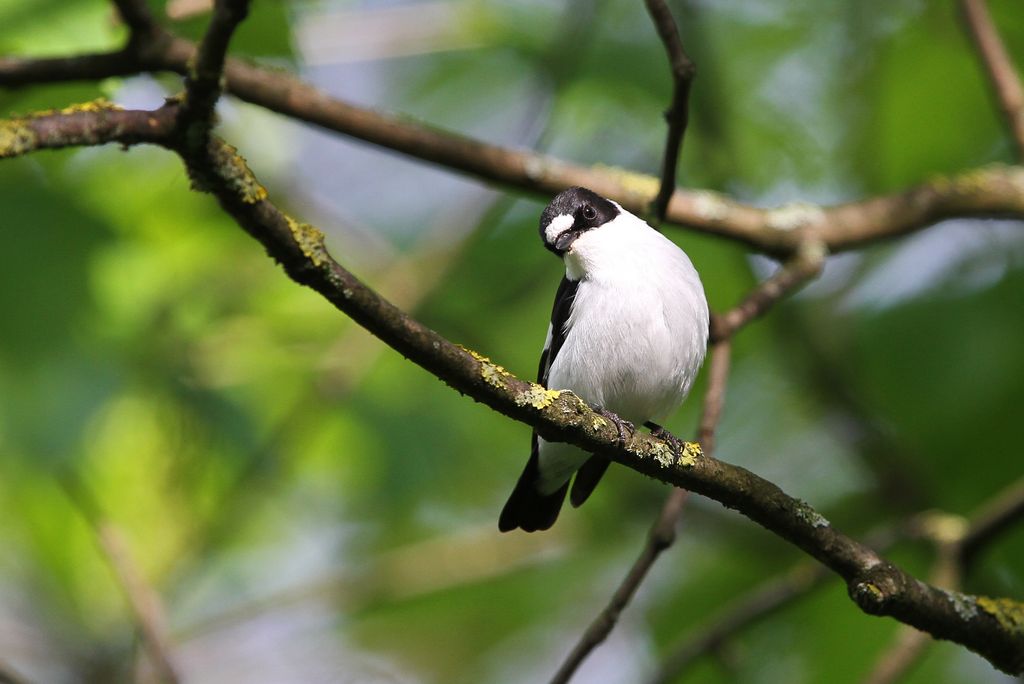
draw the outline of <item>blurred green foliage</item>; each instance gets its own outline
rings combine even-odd
[[[41,154],[0,163],[0,541],[0,661],[36,682],[129,680],[140,652],[129,612],[83,511],[82,490],[126,537],[134,562],[163,597],[177,660],[188,682],[317,681],[533,682],[548,677],[625,573],[665,495],[665,487],[617,467],[585,508],[565,511],[553,531],[529,537],[497,534],[495,518],[526,457],[528,430],[457,394],[383,346],[308,291],[296,286],[205,196],[192,192],[177,160],[161,150],[110,148]],[[1018,446],[1024,442],[1024,235],[1018,223],[967,221],[831,260],[822,281],[739,335],[717,455],[755,470],[818,507],[843,529],[858,534],[925,507],[965,516],[1022,473]],[[687,48],[699,67],[680,177],[684,184],[721,190],[752,203],[849,200],[1012,156],[998,112],[951,2],[694,1],[674,4]],[[327,230],[338,259],[433,328],[528,378],[533,374],[561,266],[539,246],[535,230],[542,199],[489,194],[474,182],[459,185],[465,206],[421,188],[417,177],[439,172],[374,151],[372,163],[276,117],[232,101],[223,107],[223,134],[249,158],[277,201]],[[656,171],[670,86],[662,49],[640,4],[623,0],[568,5],[458,0],[450,4],[476,47],[451,52],[436,44],[410,56],[381,33],[379,42],[402,56],[362,63],[309,65],[304,72],[334,92],[372,82],[366,98],[447,128],[514,142],[500,110],[537,98],[524,116],[541,121],[543,145],[570,159]],[[634,682],[652,673],[678,639],[700,631],[724,604],[801,559],[800,553],[714,502],[690,500],[677,544],[664,556],[611,639],[580,671],[581,682]],[[862,679],[896,632],[897,623],[863,616],[834,582],[738,636],[679,681],[854,682]],[[116,48],[125,35],[103,0],[0,0],[0,54],[44,55]],[[259,0],[233,46],[239,53],[302,71],[302,25],[402,7],[406,3],[289,3]],[[178,83],[163,76],[0,92],[3,116],[106,95],[136,106],[156,106]],[[766,270],[736,245],[673,230],[700,270],[714,309],[735,303]],[[1024,598],[1024,530],[1017,528],[982,554],[966,582],[970,592]],[[908,682],[1003,681],[983,660],[946,643],[933,645]],[[1014,58],[1024,65],[1024,6],[994,0],[993,13]],[[923,577],[933,559],[926,544],[898,546],[893,557]],[[693,435],[703,381],[669,427]],[[187,36],[200,36],[207,15],[168,23]],[[391,223],[377,223],[367,205],[394,206]],[[336,182],[355,167],[367,192]],[[318,191],[353,209],[342,213],[316,201]],[[559,42],[576,20],[586,22],[567,45]]]

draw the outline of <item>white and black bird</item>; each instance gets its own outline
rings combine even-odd
[[[618,204],[584,188],[576,187],[560,192],[542,212],[539,231],[546,247],[564,260],[566,271],[556,293],[547,339],[539,361],[538,382],[551,389],[569,389],[616,421],[620,438],[636,424],[646,424],[656,434],[664,434],[656,423],[679,407],[691,387],[705,357],[709,331],[709,311],[701,281],[688,256],[669,239]],[[574,474],[570,502],[577,507],[586,500],[610,464],[608,460],[563,443],[547,442],[533,432],[531,457],[499,518],[500,531],[521,528],[527,532],[548,529],[556,519]]]

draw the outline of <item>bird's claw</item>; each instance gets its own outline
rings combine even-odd
[[[661,426],[652,422],[644,423],[650,430],[651,435],[667,443],[673,456],[673,465],[678,465],[685,447],[685,443]]]
[[[621,418],[617,415],[600,406],[595,409],[598,414],[612,422],[616,427],[618,435],[617,441],[620,448],[625,446],[626,442],[626,437],[627,431],[631,438],[635,432],[635,428],[634,424]]]

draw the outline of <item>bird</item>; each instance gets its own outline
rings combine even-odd
[[[565,273],[557,289],[546,339],[540,359],[537,382],[549,389],[570,390],[615,424],[621,444],[638,423],[648,427],[653,435],[667,439],[678,454],[680,443],[655,421],[664,419],[682,404],[703,364],[709,336],[709,310],[701,279],[686,253],[656,229],[615,202],[583,187],[571,187],[557,194],[541,213],[539,231],[545,247],[564,260]],[[499,531],[506,532],[519,528],[527,532],[549,529],[556,521],[571,483],[570,503],[576,508],[589,497],[611,462],[568,444],[543,440],[533,431],[530,457],[499,517]]]

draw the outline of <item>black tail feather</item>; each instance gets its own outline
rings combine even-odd
[[[610,464],[607,458],[595,455],[590,457],[578,471],[575,476],[570,494],[570,502],[573,507],[578,507],[585,502],[599,482]]]
[[[556,491],[550,494],[543,494],[537,488],[539,477],[539,461],[536,435],[530,458],[525,468],[499,517],[499,531],[504,532],[519,528],[527,532],[550,529],[557,518],[569,486],[568,481]]]

